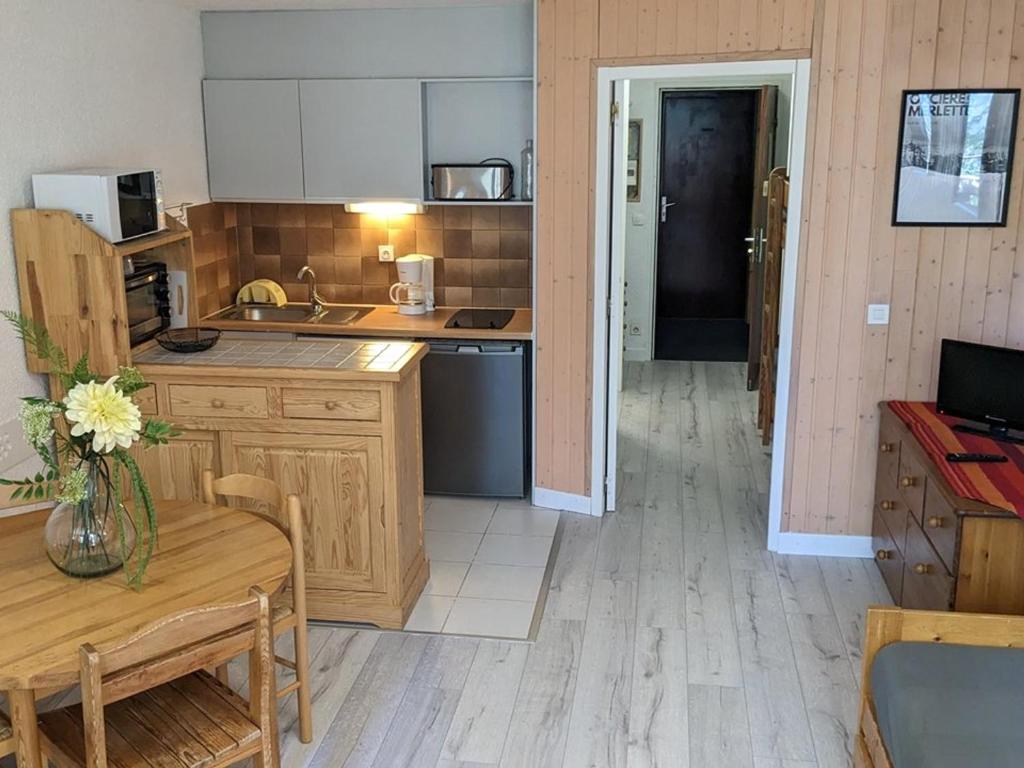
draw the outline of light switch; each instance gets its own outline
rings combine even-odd
[[[889,325],[890,304],[869,304],[867,312],[867,324],[872,325]]]
[[[646,225],[646,216],[641,213],[633,213],[631,217],[631,222],[633,226],[641,227]]]

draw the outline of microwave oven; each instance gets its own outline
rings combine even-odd
[[[155,233],[165,228],[162,185],[160,171],[152,170],[100,169],[73,170],[33,175],[32,182],[35,208],[67,210],[109,242],[115,243]]]

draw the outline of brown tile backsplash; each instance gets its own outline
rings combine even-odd
[[[388,287],[398,279],[395,265],[378,262],[378,245],[393,244],[397,256],[421,252],[435,257],[435,294],[439,305],[470,306],[530,307],[531,297],[531,210],[529,206],[431,206],[422,214],[385,218],[347,213],[340,204],[209,203],[188,208],[188,221],[193,233],[197,279],[197,298],[202,316],[231,304],[240,286],[253,279],[266,277],[282,284],[290,300],[305,301],[308,288],[295,277],[305,264],[316,270],[322,294],[332,302],[389,304]]]
[[[335,302],[388,303],[387,289],[398,278],[395,265],[378,262],[378,245],[393,244],[397,256],[421,252],[435,257],[436,298],[439,304],[514,307],[530,307],[531,289],[531,208],[527,206],[429,206],[424,214],[384,218],[346,212],[342,205],[324,204],[236,204],[201,205],[191,210],[226,206],[222,212],[203,214],[218,221],[238,224],[224,229],[237,244],[234,291],[238,289],[238,279],[270,278],[282,284],[291,300],[306,300],[306,286],[295,279],[298,269],[307,264],[316,270],[322,295]]]

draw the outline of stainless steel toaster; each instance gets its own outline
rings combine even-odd
[[[434,200],[507,200],[513,198],[513,166],[508,160],[493,158],[474,164],[436,164],[431,166],[431,183]]]

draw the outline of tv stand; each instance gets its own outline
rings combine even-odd
[[[1011,435],[1008,428],[991,425],[986,427],[972,425],[964,423],[958,423],[951,428],[955,431],[986,437],[999,442],[1024,445],[1024,437]]]

